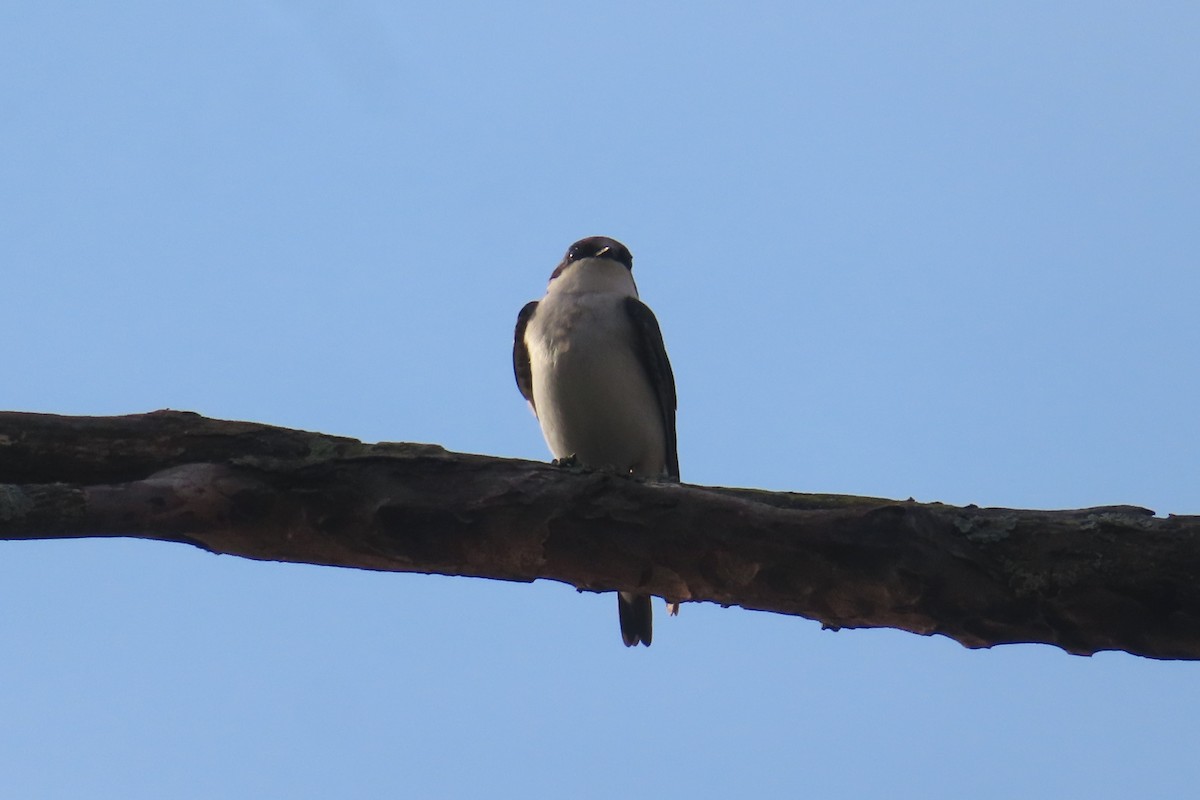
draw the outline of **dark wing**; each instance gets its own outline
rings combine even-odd
[[[625,302],[626,312],[634,327],[635,346],[638,357],[656,393],[664,427],[666,442],[666,458],[668,475],[677,480],[680,476],[677,450],[676,427],[676,413],[677,403],[675,383],[659,325],[652,311],[635,297],[626,297]]]
[[[535,312],[539,301],[531,301],[523,307],[519,313],[514,335],[513,356],[514,371],[518,388],[524,398],[532,405],[534,404],[530,358],[525,340],[525,331],[530,320]]]

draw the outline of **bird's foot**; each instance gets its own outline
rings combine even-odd
[[[580,466],[576,454],[571,454],[565,457],[556,459],[552,462],[555,466],[567,468],[576,467]]]
[[[678,603],[667,602],[667,611],[670,616],[677,616],[680,608],[680,604]]]

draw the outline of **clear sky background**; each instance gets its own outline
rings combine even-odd
[[[642,295],[660,319],[679,385],[679,455],[686,482],[1039,508],[1131,503],[1166,513],[1200,513],[1200,238],[1200,6],[1192,2],[821,3],[684,3],[7,3],[0,10],[0,408],[74,414],[125,414],[167,407],[376,440],[435,442],[455,450],[537,459],[549,456],[510,373],[512,323],[574,239],[604,233],[630,246]],[[1082,659],[1043,645],[969,651],[950,641],[890,631],[824,632],[812,621],[694,603],[657,626],[654,647],[627,651],[619,642],[614,599],[543,581],[533,585],[252,562],[156,542],[86,540],[0,544],[0,795],[13,798],[648,797],[1194,797],[1200,777],[1200,664],[1154,662],[1115,652]]]

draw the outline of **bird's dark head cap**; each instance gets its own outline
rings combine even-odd
[[[587,258],[599,258],[613,260],[622,265],[628,270],[632,271],[632,255],[628,248],[620,242],[612,238],[601,236],[592,236],[580,240],[571,245],[551,279],[555,278],[568,266],[576,261]]]

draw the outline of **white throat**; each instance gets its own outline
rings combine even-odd
[[[569,264],[557,277],[550,281],[546,295],[582,293],[609,293],[624,296],[638,297],[638,293],[631,271],[621,264],[611,259],[585,258]]]

